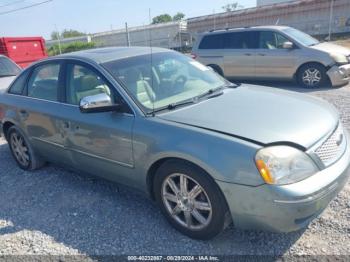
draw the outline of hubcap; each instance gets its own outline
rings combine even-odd
[[[28,166],[29,164],[30,159],[28,149],[22,136],[21,136],[15,132],[14,131],[11,135],[10,140],[12,142],[10,142],[12,150],[17,160],[20,164],[24,166]]]
[[[318,85],[320,82],[322,78],[321,73],[318,69],[312,68],[310,68],[306,70],[303,75],[303,83],[310,87],[314,87]]]
[[[198,182],[191,178],[183,174],[176,173],[169,176],[168,178],[164,180],[162,187],[162,198],[167,210],[174,220],[183,226],[192,230],[199,230],[205,227],[210,223],[212,216],[212,207],[208,195]]]

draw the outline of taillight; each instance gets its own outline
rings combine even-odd
[[[196,59],[197,57],[197,55],[193,53],[191,53],[191,55],[192,59]]]

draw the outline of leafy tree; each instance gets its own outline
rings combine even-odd
[[[69,38],[83,36],[87,34],[80,32],[76,30],[70,29],[69,30],[65,29],[65,31],[64,29],[61,35],[62,35],[62,38]]]
[[[61,45],[61,49],[62,53],[68,53],[87,49],[91,49],[96,47],[96,44],[93,42],[86,43],[84,42],[72,42],[74,43],[63,44]],[[59,55],[59,45],[57,44],[54,45],[47,49],[49,56]]]
[[[228,4],[222,7],[222,9],[226,12],[231,12],[236,10],[239,9],[243,8],[244,7],[236,2],[233,3],[229,4]]]
[[[180,12],[179,12],[173,16],[173,21],[179,21],[185,18],[185,14]]]
[[[58,40],[58,38],[62,39],[65,38],[69,38],[83,36],[87,34],[80,32],[76,30],[70,29],[64,29],[61,33],[57,31],[53,31],[51,34],[51,39],[54,40]]]
[[[162,23],[170,22],[174,19],[168,14],[163,14],[158,16],[157,16],[153,18],[152,24],[155,24]]]
[[[54,40],[58,40],[58,39],[60,35],[61,34],[57,31],[53,31],[51,34],[51,39]]]

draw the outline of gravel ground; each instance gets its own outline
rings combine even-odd
[[[0,255],[50,254],[57,255],[111,255],[115,254],[140,255],[170,254],[175,255],[195,254],[200,255],[208,254],[221,255],[235,254],[242,255],[350,255],[350,182],[320,217],[313,222],[306,230],[288,234],[275,234],[262,232],[240,231],[231,227],[212,241],[195,241],[183,236],[168,225],[158,209],[152,201],[131,190],[100,179],[74,173],[52,166],[32,173],[21,171],[16,165],[11,156],[6,142],[0,138]],[[337,89],[324,89],[310,92],[310,94],[324,98],[334,104],[341,112],[345,125],[350,129],[350,86]],[[275,88],[286,88],[301,92],[306,92],[289,84],[274,83]]]

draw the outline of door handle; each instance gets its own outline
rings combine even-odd
[[[260,53],[260,54],[257,55],[261,56],[266,56],[266,54],[265,54]]]
[[[246,53],[243,55],[248,56],[252,56],[252,54],[250,53]]]

